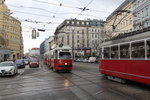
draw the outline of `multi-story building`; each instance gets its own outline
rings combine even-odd
[[[94,48],[93,45],[95,45],[93,41],[97,41],[101,39],[101,33],[103,29],[103,21],[101,20],[89,20],[91,19],[85,20],[69,19],[70,20],[66,20],[58,26],[54,34],[55,34],[55,40],[57,45],[63,45],[72,47],[73,51],[73,54],[76,56],[82,56],[80,55],[87,56],[91,56],[92,52]],[[97,45],[99,45],[98,43]]]
[[[43,41],[40,45],[40,55],[42,55],[47,52],[50,51],[51,48],[54,43],[53,44],[54,40],[54,36],[50,36],[50,37]]]
[[[132,14],[133,8],[133,4],[134,0],[125,0],[114,12],[107,17],[106,22],[104,25],[104,27],[106,38],[111,38],[115,36],[119,36],[117,35],[127,33],[133,31],[134,27],[133,29],[133,12]]]
[[[46,41],[43,41],[40,45],[40,55],[43,55],[45,52],[45,47],[44,42]]]
[[[150,27],[150,0],[135,0],[133,9],[134,19],[134,29],[136,30],[140,30],[145,28]]]
[[[50,51],[51,47],[50,43],[54,40],[54,36],[50,36],[49,38],[45,40],[44,44],[45,48],[45,52],[46,52]]]
[[[4,49],[9,50],[11,54],[8,54],[9,58],[12,59],[18,59],[22,57],[23,55],[23,42],[22,35],[21,22],[13,17],[12,18],[11,13],[10,11],[4,3],[4,0],[0,0],[0,39],[1,37],[0,41],[0,45],[1,49]]]

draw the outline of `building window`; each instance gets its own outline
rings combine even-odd
[[[78,25],[81,23],[77,22],[77,26]]]
[[[89,22],[86,22],[86,25],[89,25]]]
[[[69,22],[71,21],[67,21],[67,24],[71,23]]]
[[[95,38],[97,38],[97,34],[95,34]]]
[[[73,26],[74,25],[74,21],[72,21]]]
[[[82,22],[82,25],[84,25],[84,22]]]
[[[146,8],[146,16],[148,16],[148,8]]]

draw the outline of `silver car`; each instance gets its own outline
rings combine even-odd
[[[1,62],[0,65],[0,73],[1,77],[3,75],[14,75],[18,73],[18,71],[17,67],[14,62],[10,61],[5,61],[7,62]]]

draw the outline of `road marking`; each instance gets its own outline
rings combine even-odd
[[[20,77],[25,71],[26,70],[22,70],[18,75],[17,77]]]

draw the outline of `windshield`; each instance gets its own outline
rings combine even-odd
[[[11,66],[13,66],[13,63],[0,63],[0,67]]]
[[[21,63],[23,63],[23,60],[20,59],[15,61],[16,64]]]
[[[69,52],[60,52],[59,54],[59,58],[62,59],[71,59],[71,53]]]
[[[36,59],[31,59],[30,62],[38,62],[38,60]]]

